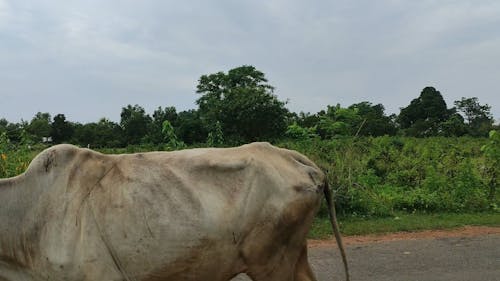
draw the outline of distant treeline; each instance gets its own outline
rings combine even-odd
[[[12,123],[5,119],[0,119],[0,136],[14,143],[74,143],[82,146],[101,147],[122,147],[142,144],[180,146],[201,143],[215,146],[230,145],[255,141],[271,141],[287,139],[329,139],[347,136],[402,136],[419,137],[442,136],[461,136],[486,137],[490,130],[496,129],[490,106],[480,104],[476,97],[464,98],[453,103],[454,107],[449,108],[438,90],[432,87],[427,87],[398,114],[386,115],[383,105],[365,101],[345,107],[338,105],[327,105],[325,110],[314,113],[296,113],[288,111],[285,101],[280,101],[274,93],[274,87],[269,84],[263,73],[252,66],[242,66],[230,70],[226,73],[222,72],[201,76],[196,91],[200,96],[196,103],[199,108],[179,112],[173,107],[159,107],[150,115],[139,105],[128,105],[122,108],[120,122],[116,123],[104,118],[96,122],[84,124],[67,120],[64,114],[58,114],[52,117],[49,113],[38,112],[31,121]]]

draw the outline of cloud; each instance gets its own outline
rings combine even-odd
[[[480,101],[492,105],[496,116],[500,115],[496,89],[499,74],[500,1],[405,1],[401,0],[365,1],[220,1],[216,2],[198,1],[64,1],[56,4],[51,1],[0,1],[0,63],[3,104],[7,101],[12,109],[3,112],[9,120],[29,119],[38,110],[77,112],[73,118],[84,121],[94,121],[104,116],[117,120],[121,106],[138,103],[148,108],[171,105],[183,110],[194,107],[196,81],[202,74],[225,71],[243,64],[252,64],[265,73],[281,99],[290,99],[289,109],[316,112],[331,104],[340,103],[345,106],[365,100],[386,105],[389,112],[396,112],[416,97],[425,86],[434,86],[443,93],[449,105],[460,96],[478,96]],[[86,111],[81,107],[94,108]]]
[[[7,24],[10,18],[10,8],[9,3],[5,0],[0,0],[0,30]]]

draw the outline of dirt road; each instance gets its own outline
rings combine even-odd
[[[380,236],[346,237],[347,250],[352,281],[449,281],[500,281],[500,228],[476,227],[469,227],[451,231],[431,231],[416,233],[404,233]],[[319,281],[345,280],[341,262],[338,251],[330,241],[310,241],[310,260]],[[244,276],[238,276],[234,281],[250,280]]]

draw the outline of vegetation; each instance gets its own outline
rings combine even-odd
[[[200,95],[196,102],[199,108],[178,112],[173,106],[158,107],[150,116],[141,105],[126,105],[122,109],[118,123],[102,117],[99,121],[83,124],[67,120],[64,114],[60,113],[51,118],[51,114],[44,112],[37,112],[30,122],[11,123],[5,119],[0,119],[0,133],[6,133],[8,140],[18,144],[21,140],[21,133],[25,134],[35,143],[70,143],[97,148],[123,147],[139,145],[160,146],[164,143],[163,126],[165,120],[169,122],[178,141],[186,144],[199,146],[208,143],[218,146],[234,145],[254,141],[281,141],[286,138],[300,140],[319,137],[324,141],[349,136],[386,136],[430,137],[435,136],[458,137],[462,136],[487,137],[490,130],[496,129],[490,106],[481,104],[476,97],[465,98],[454,102],[455,107],[448,108],[441,93],[433,87],[425,87],[419,97],[412,100],[408,106],[402,108],[399,114],[386,115],[383,105],[364,101],[345,107],[339,105],[326,105],[326,109],[315,113],[292,113],[286,107],[286,101],[280,101],[274,93],[274,87],[268,83],[264,73],[251,66],[244,65],[230,70],[201,76],[195,91]]]
[[[128,105],[122,108],[119,124],[104,117],[96,122],[83,124],[66,120],[65,114],[56,114],[53,119],[49,113],[37,112],[30,122],[11,123],[0,118],[0,177],[12,177],[24,171],[32,158],[46,146],[59,143],[71,143],[100,150],[106,153],[118,153],[153,150],[173,150],[188,147],[235,145],[252,141],[270,141],[281,146],[297,150],[310,157],[327,172],[329,182],[336,194],[336,203],[340,214],[353,219],[406,217],[402,214],[425,213],[498,212],[500,204],[498,191],[500,162],[500,133],[494,124],[489,105],[481,105],[476,97],[464,98],[454,102],[455,107],[448,108],[441,93],[433,87],[427,87],[397,115],[386,115],[383,105],[365,101],[345,107],[338,105],[326,105],[326,109],[315,113],[293,113],[286,110],[286,102],[278,99],[263,73],[252,66],[242,66],[230,70],[201,76],[195,92],[201,95],[197,101],[198,108],[179,112],[173,107],[158,107],[150,116],[141,105]],[[322,208],[320,217],[327,213]]]
[[[498,166],[498,155],[490,156],[486,152],[494,154],[493,145],[498,150],[499,142],[494,139],[473,138],[469,137],[455,138],[436,137],[430,138],[386,137],[345,138],[329,141],[318,139],[288,142],[282,142],[282,146],[300,151],[310,157],[327,172],[330,185],[335,191],[338,209],[342,215],[367,216],[391,216],[396,212],[452,212],[498,210],[499,197],[496,193]],[[496,139],[498,134],[492,133]]]
[[[274,88],[268,84],[264,74],[251,66],[243,66],[230,70],[227,74],[222,72],[201,76],[196,92],[202,95],[196,102],[199,106],[200,117],[210,133],[215,130],[215,125],[219,124],[222,128],[222,133],[230,143],[238,143],[272,139],[282,136],[286,129],[286,117],[288,112],[284,105],[273,93]]]
[[[363,218],[357,217],[343,217],[340,223],[341,232],[345,235],[355,235],[378,234],[409,231],[418,231],[430,229],[450,229],[468,225],[479,226],[489,226],[500,227],[500,213],[496,212],[477,212],[475,213],[435,213],[431,214],[423,213],[397,213],[393,216],[389,217]],[[314,239],[323,239],[332,237],[332,231],[329,221],[318,217],[314,222],[308,237]]]
[[[322,140],[318,137],[299,140],[281,142],[277,145],[300,151],[307,155],[327,172],[328,181],[336,196],[336,203],[340,214],[344,216],[365,217],[380,217],[393,216],[398,212],[415,213],[499,211],[500,197],[497,193],[500,143],[498,139],[499,133],[493,132],[490,139],[466,137],[456,138],[437,137],[427,138],[395,137],[386,136],[382,137],[341,138],[333,140]],[[18,174],[24,170],[31,159],[43,146],[18,145],[10,143],[4,132],[0,138],[0,177],[9,177]],[[123,153],[161,149],[172,150],[185,147],[184,143],[178,141],[169,122],[165,120],[163,131],[165,143],[161,146],[131,146],[119,149],[100,149],[105,153]],[[323,208],[320,215],[325,216],[327,211]],[[215,142],[215,137],[208,141]]]
[[[8,177],[12,177],[17,175],[25,171],[31,161],[41,150],[44,146],[39,146],[32,147],[30,140],[26,138],[26,134],[22,133],[21,138],[22,141],[18,144],[13,143],[8,139],[7,134],[4,132],[0,134],[0,178]]]

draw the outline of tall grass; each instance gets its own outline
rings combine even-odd
[[[379,137],[377,138],[346,138],[327,141],[315,139],[285,142],[279,145],[297,150],[307,155],[326,171],[330,185],[335,190],[337,206],[341,214],[360,216],[392,216],[396,211],[413,212],[452,212],[498,210],[499,195],[489,198],[490,184],[493,176],[487,168],[487,161],[480,149],[489,140],[477,138],[424,138]]]
[[[478,138],[424,138],[379,137],[375,138],[344,138],[332,140],[311,139],[299,141],[285,141],[277,145],[297,150],[308,156],[326,171],[329,183],[335,192],[336,204],[340,214],[357,217],[392,216],[398,212],[414,213],[499,211],[500,197],[498,192],[494,193],[498,180],[498,165],[492,167],[491,158],[486,157],[480,148],[488,143],[488,139]],[[24,172],[33,157],[45,147],[31,146],[27,144],[12,145],[4,136],[0,136],[0,177],[11,177]],[[149,147],[135,146],[122,149],[103,149],[103,153],[126,153],[166,149],[162,147]],[[326,215],[325,207],[320,210],[320,215]]]

